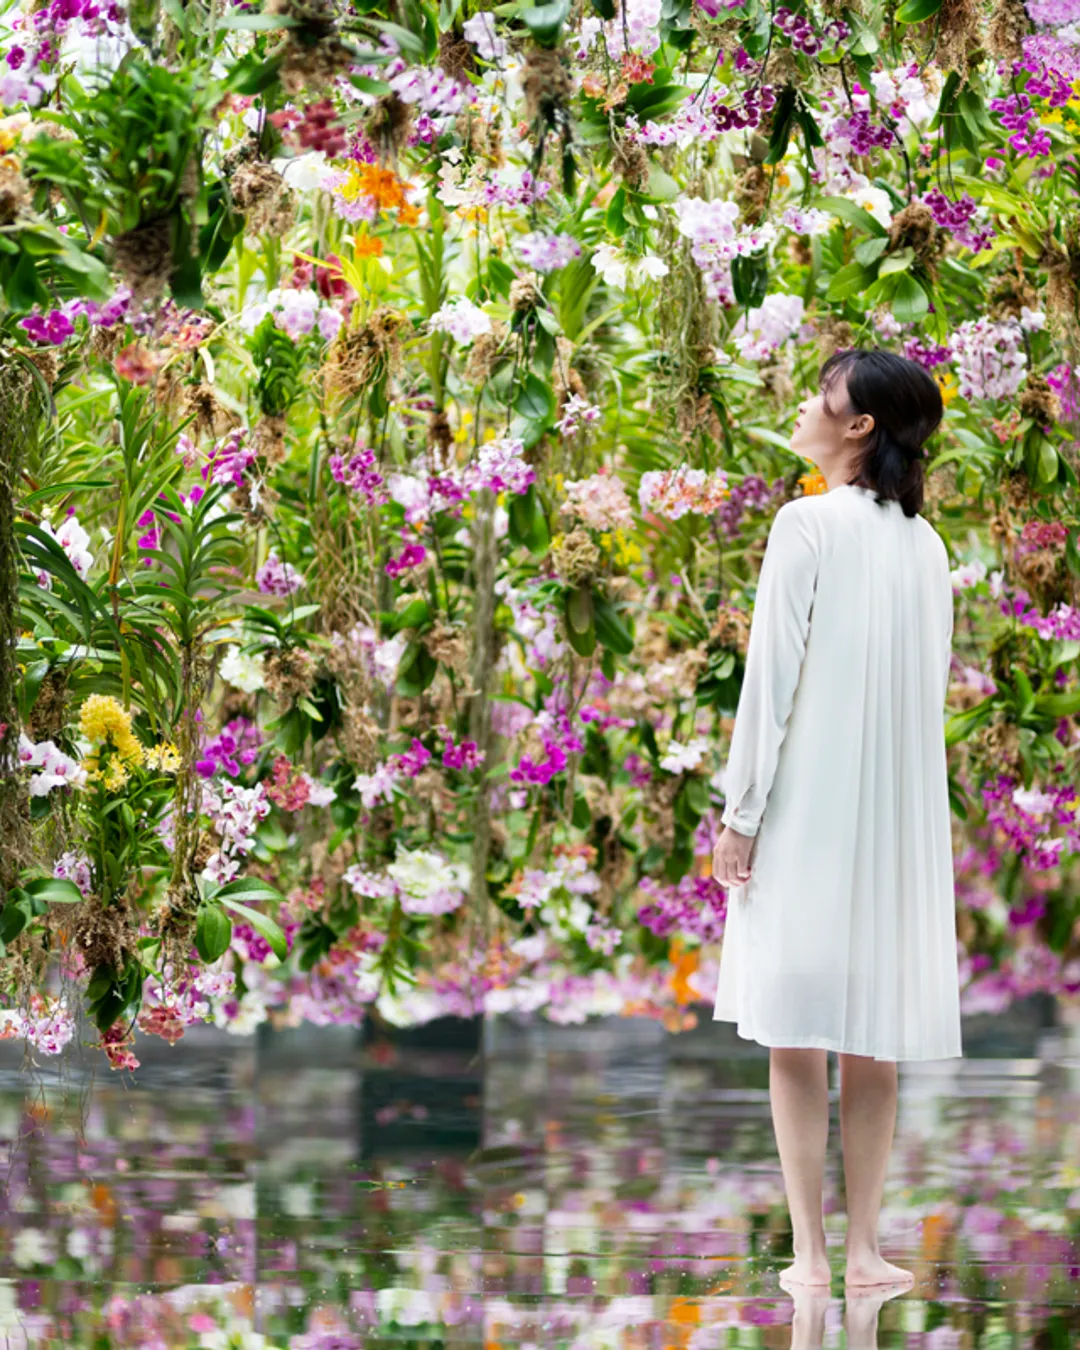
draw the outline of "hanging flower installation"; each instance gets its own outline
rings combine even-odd
[[[198,1],[183,8],[58,3],[7,19],[0,97],[0,988],[11,1025],[47,1054],[70,1042],[81,1006],[113,1067],[137,1063],[137,1031],[174,1041],[200,1019],[245,1032],[261,1022],[417,1020],[515,1007],[567,1021],[620,1010],[688,1026],[712,993],[727,897],[708,875],[764,537],[780,504],[825,484],[787,445],[795,406],[832,350],[877,343],[923,364],[940,383],[947,414],[930,452],[925,513],[950,547],[957,614],[947,720],[964,1006],[994,1009],[1033,991],[1080,998],[1080,615],[1078,535],[1080,38],[1068,3],[769,5],[759,0],[607,0],[498,7],[273,0],[221,9]]]

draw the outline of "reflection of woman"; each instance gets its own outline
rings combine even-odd
[[[757,589],[744,678],[726,771],[724,829],[714,853],[714,877],[731,889],[714,1019],[736,1021],[738,1034],[769,1046],[772,1112],[792,1220],[795,1260],[784,1276],[811,1286],[830,1280],[820,1206],[828,1121],[827,1050],[840,1054],[840,1116],[848,1206],[847,1281],[856,1286],[907,1276],[880,1256],[876,1227],[896,1116],[897,1060],[953,1058],[962,1055],[950,821],[943,723],[953,618],[947,551],[922,515],[923,445],[939,424],[943,409],[937,384],[922,366],[877,348],[837,352],[821,367],[821,392],[801,404],[791,447],[819,466],[828,490],[782,505],[769,535]]]

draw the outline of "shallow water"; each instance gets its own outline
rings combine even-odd
[[[693,1032],[670,1036],[654,1023],[621,1018],[577,1028],[489,1021],[482,1050],[362,1046],[354,1030],[309,1028],[243,1040],[211,1032],[156,1051],[132,1077],[72,1067],[25,1077],[9,1044],[0,1063],[0,1136],[5,1144],[0,1299],[0,1346],[309,1347],[571,1347],[575,1350],[697,1350],[708,1347],[1072,1347],[1080,1344],[1080,1045],[1076,1032],[1009,1029],[982,1037],[965,1061],[903,1066],[897,1132],[882,1221],[884,1255],[915,1273],[915,1287],[896,1296],[843,1298],[843,1196],[834,1082],[825,1218],[835,1279],[831,1298],[793,1301],[778,1285],[776,1271],[790,1260],[790,1234],[768,1107],[767,1054],[706,1017]]]

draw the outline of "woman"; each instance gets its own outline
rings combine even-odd
[[[822,1187],[828,1128],[827,1051],[840,1055],[840,1119],[847,1200],[846,1283],[862,1287],[913,1278],[879,1254],[877,1226],[896,1117],[897,1061],[962,1056],[949,800],[943,726],[953,621],[948,551],[922,515],[924,446],[944,412],[937,383],[920,365],[879,349],[838,351],[821,366],[819,393],[801,404],[790,445],[820,468],[828,490],[783,504],[774,519],[763,558],[725,782],[724,829],[714,849],[713,876],[730,889],[714,1020],[735,1021],[739,1035],[769,1046],[772,1114],[792,1222],[795,1258],[780,1279],[803,1286],[829,1285],[830,1275],[822,1218]]]

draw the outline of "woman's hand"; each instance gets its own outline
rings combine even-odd
[[[726,887],[745,884],[751,873],[749,859],[757,837],[739,834],[728,826],[724,828],[714,848],[712,863],[712,876],[717,882]]]

